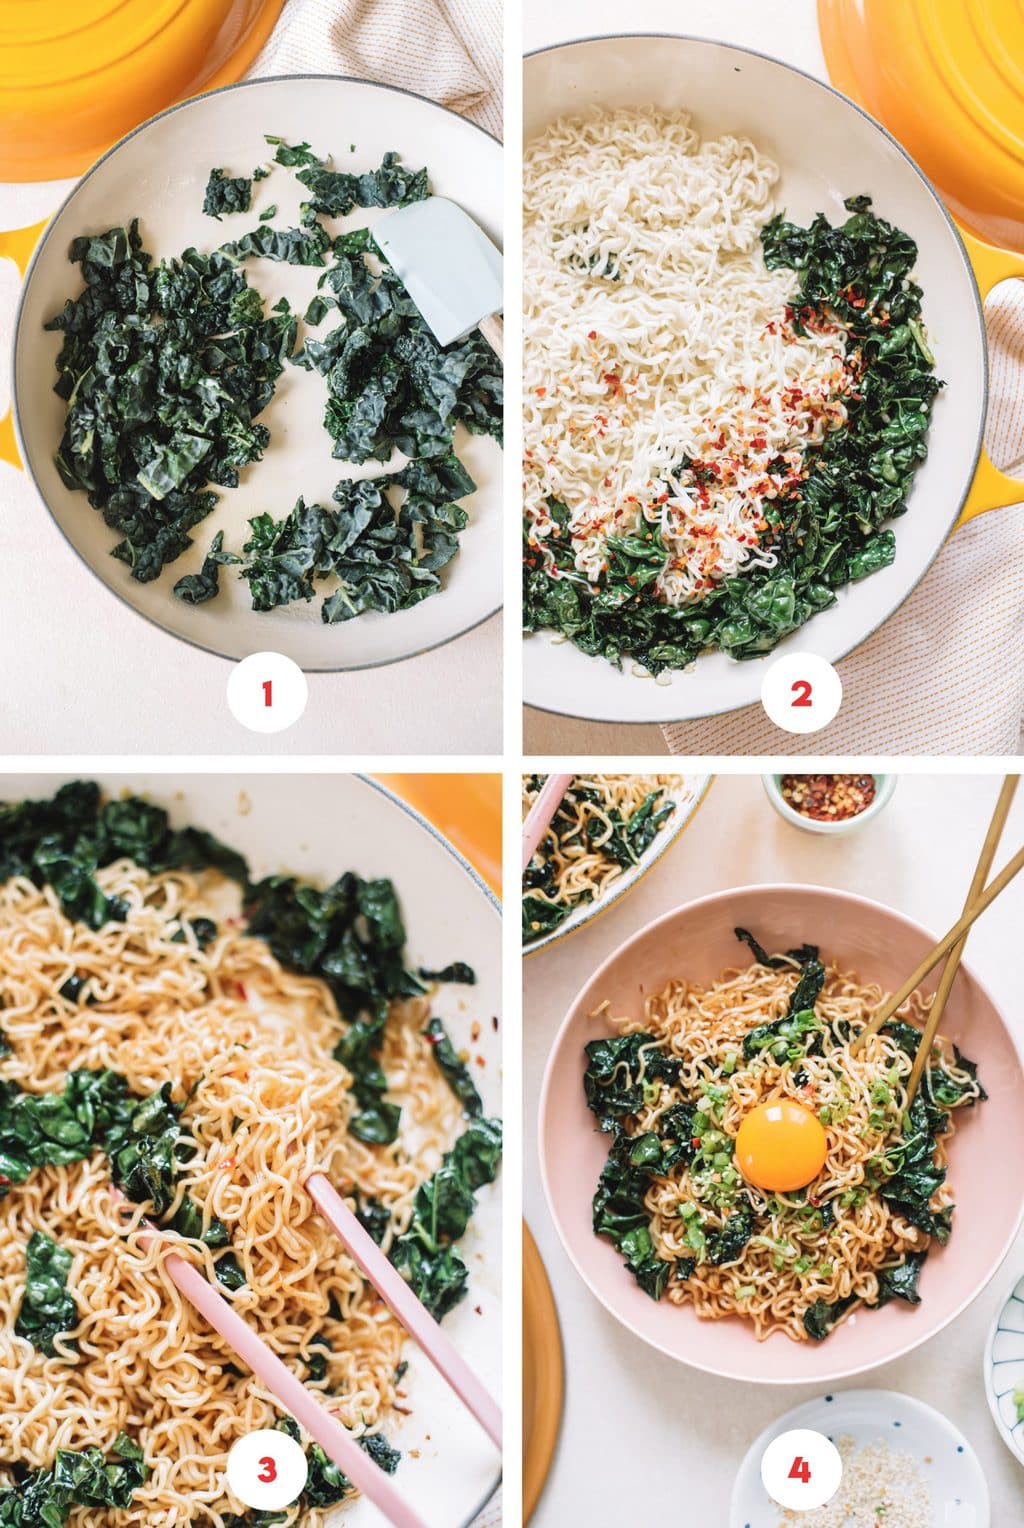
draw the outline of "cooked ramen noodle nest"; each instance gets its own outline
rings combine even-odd
[[[245,1284],[225,1297],[357,1435],[375,1431],[401,1410],[402,1330],[352,1264],[301,1186],[308,1173],[321,1168],[351,1203],[357,1189],[388,1208],[399,1231],[408,1222],[414,1192],[458,1134],[458,1107],[421,1036],[429,1001],[418,997],[396,1004],[384,1031],[381,1062],[408,1125],[394,1145],[365,1145],[345,1130],[353,1111],[350,1074],[331,1054],[343,1027],[325,984],[284,970],[263,941],[241,932],[237,895],[219,875],[149,874],[125,860],[97,872],[103,891],[128,903],[127,916],[95,931],[64,916],[54,891],[16,877],[0,889],[0,1007],[10,1048],[2,1076],[29,1093],[61,1092],[72,1070],[114,1068],[139,1095],[169,1084],[196,1151],[179,1178],[168,1217],[189,1197],[200,1210],[204,1229],[223,1220]],[[141,1443],[150,1472],[117,1520],[127,1524],[220,1523],[242,1507],[224,1496],[225,1457],[236,1438],[276,1422],[281,1411],[258,1381],[234,1367],[231,1351],[183,1299],[162,1268],[160,1247],[174,1242],[213,1279],[220,1251],[170,1232],[145,1247],[136,1233],[146,1209],[117,1195],[106,1156],[98,1153],[71,1165],[39,1167],[0,1201],[0,1457],[6,1472],[50,1467],[58,1449],[108,1448],[122,1429]],[[47,1357],[13,1331],[25,1283],[25,1243],[40,1230],[69,1251],[78,1322]],[[59,991],[73,977],[88,979],[89,1002],[68,1002]],[[105,1509],[76,1507],[73,1522],[95,1528],[111,1519]],[[201,949],[192,922],[212,913],[218,921],[215,937]],[[303,1521],[321,1523],[322,1512],[310,1510]]]
[[[601,898],[624,871],[637,864],[686,792],[685,778],[679,775],[580,775],[573,778],[523,878],[523,933],[526,943],[556,928],[578,906]],[[522,786],[522,814],[525,819],[545,780],[541,775],[525,775]]]
[[[806,946],[793,957],[768,957],[705,986],[679,976],[646,1000],[642,1017],[618,1019],[604,1004],[595,1017],[615,1024],[616,1037],[588,1044],[587,1101],[614,1139],[594,1203],[594,1229],[614,1241],[647,1294],[693,1307],[701,1318],[743,1317],[761,1340],[779,1332],[795,1340],[821,1339],[856,1306],[874,1307],[894,1297],[919,1302],[918,1277],[930,1245],[950,1235],[954,1194],[945,1174],[957,1107],[985,1098],[973,1066],[947,1040],[937,1040],[912,1110],[907,1113],[907,1084],[929,1000],[916,991],[891,1023],[854,1054],[850,1045],[887,994],[836,966],[821,967],[815,950]],[[801,1148],[785,1121],[793,1116],[822,1125],[826,1149],[821,1169],[798,1190],[772,1193],[741,1172],[735,1138],[752,1109],[780,1102],[782,1125],[758,1139],[759,1160],[745,1166],[755,1180],[776,1182]]]

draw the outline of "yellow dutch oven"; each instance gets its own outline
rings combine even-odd
[[[155,112],[179,100],[241,78],[269,36],[284,0],[0,0],[0,181],[37,181],[80,174],[117,140]]]
[[[1001,281],[1024,271],[1024,141],[1024,12],[1018,0],[818,0],[819,26],[830,77],[843,92],[861,104],[899,140],[933,182],[957,221],[983,298]],[[958,523],[1007,501],[1007,480],[982,452],[969,500]],[[1014,480],[1013,499],[1024,497],[1024,485]]]
[[[185,97],[241,79],[268,38],[285,0],[65,0],[0,0],[0,181],[29,182],[79,175],[115,142],[155,112]],[[0,254],[14,261],[22,275],[47,220],[29,228],[0,232]],[[10,413],[0,418],[0,458],[20,467]]]

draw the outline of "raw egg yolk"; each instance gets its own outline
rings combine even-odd
[[[770,1192],[791,1192],[805,1187],[821,1172],[827,1153],[827,1134],[816,1116],[798,1103],[783,1099],[755,1106],[744,1118],[737,1134],[735,1150],[738,1165],[745,1178],[755,1186]]]

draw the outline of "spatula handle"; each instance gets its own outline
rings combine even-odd
[[[478,326],[479,331],[483,336],[499,358],[503,361],[503,348],[504,344],[503,329],[503,317],[496,313],[483,319]]]

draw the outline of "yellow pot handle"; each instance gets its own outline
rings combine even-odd
[[[963,508],[954,530],[986,511],[1024,500],[1024,482],[1007,475],[994,466],[983,446],[980,454],[976,471]],[[995,286],[1007,278],[1024,277],[1024,256],[1017,252],[996,247],[984,242],[960,226],[959,231],[966,247],[983,302]]]
[[[45,219],[34,226],[11,230],[0,230],[0,257],[12,260],[24,277],[30,258],[49,219]],[[0,459],[19,469],[23,466],[17,448],[13,423],[13,413],[11,408],[0,419]]]

